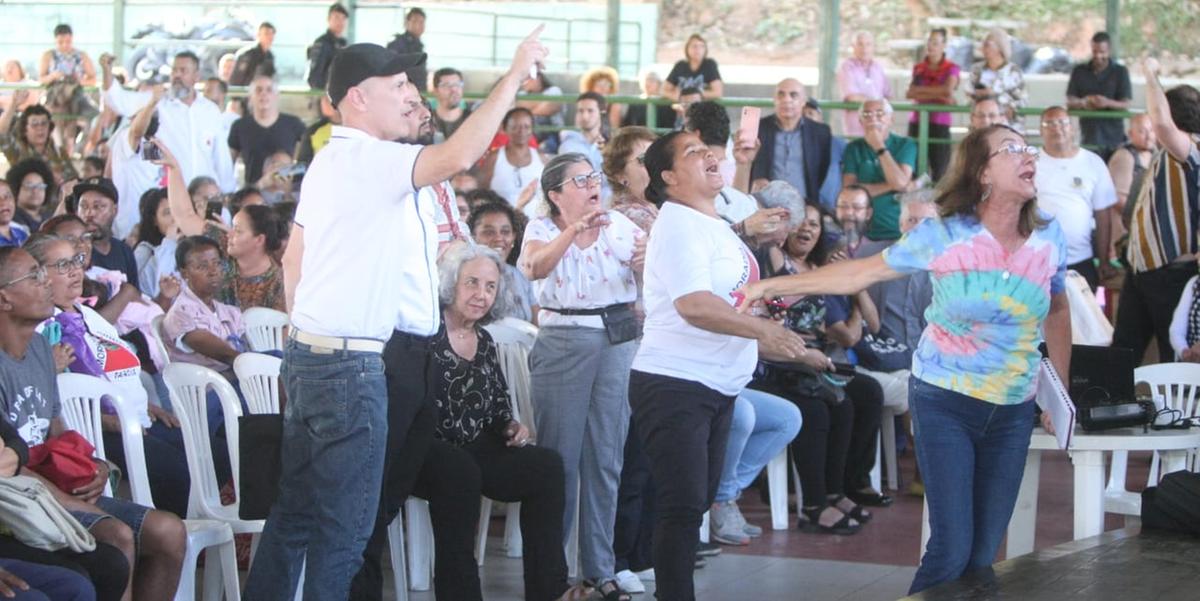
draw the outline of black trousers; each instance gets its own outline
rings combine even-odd
[[[691,601],[695,599],[693,572],[702,516],[714,500],[722,471],[735,398],[720,393],[696,382],[632,370],[630,375],[629,398],[635,423],[656,484],[656,518],[653,542],[653,553],[658,601]]]
[[[880,383],[870,376],[856,375],[846,386],[846,402],[852,403],[854,416],[845,468],[845,488],[849,491],[865,489],[870,487],[870,473],[875,466],[878,450],[879,434],[882,418],[883,392]]]
[[[847,387],[847,398],[835,404],[800,394],[793,387],[782,385],[770,379],[756,379],[750,384],[751,388],[772,394],[791,401],[801,410],[804,426],[790,446],[792,457],[800,479],[804,506],[820,506],[826,504],[830,495],[841,495],[848,491],[847,475],[858,481],[860,474],[868,474],[873,465],[875,439],[880,423],[881,400],[876,402],[864,401],[864,416],[856,416],[857,405],[852,394],[860,387],[869,391],[869,385],[855,381],[868,379],[857,375]],[[853,440],[853,446],[857,463],[850,460]],[[871,463],[865,463],[868,455]]]
[[[615,570],[619,572],[625,570],[640,571],[653,567],[652,544],[654,529],[655,488],[648,460],[642,448],[641,440],[636,434],[636,425],[631,416],[629,432],[634,434],[626,437],[618,497],[614,533]]]
[[[364,551],[364,563],[351,583],[350,600],[381,601],[383,584],[382,554],[387,542],[387,528],[399,512],[402,505],[413,489],[434,434],[434,418],[432,412],[433,363],[430,348],[431,339],[395,332],[383,351],[388,395],[388,438],[381,495],[375,527]]]
[[[95,550],[87,553],[72,553],[68,551],[50,552],[28,546],[9,535],[0,535],[0,557],[65,568],[70,569],[88,578],[95,588],[97,601],[119,601],[125,592],[129,574],[130,567],[123,553],[116,547],[103,543],[97,543]]]
[[[523,559],[525,598],[530,601],[553,601],[568,589],[566,560],[563,547],[564,477],[561,457],[553,450],[534,446],[508,447],[500,435],[488,433],[462,448],[435,440],[430,446],[412,493],[429,501],[435,544],[434,590],[439,601],[482,601],[481,588],[474,550],[482,494],[493,500],[521,503],[520,522],[523,543]]]
[[[1138,274],[1127,272],[1121,292],[1114,334],[1113,345],[1133,349],[1139,362],[1151,337],[1157,337],[1159,361],[1171,361],[1174,356],[1169,337],[1169,327],[1174,312],[1188,280],[1197,273],[1196,261],[1186,261]]]
[[[934,182],[938,182],[948,169],[952,153],[952,145],[941,143],[930,143],[928,149],[929,173]],[[929,138],[949,141],[951,137],[949,126],[929,123]],[[917,141],[919,134],[919,123],[910,123],[908,131],[911,138]],[[913,178],[919,177],[919,173],[914,172]]]

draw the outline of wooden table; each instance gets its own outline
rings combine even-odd
[[[1126,528],[1028,554],[996,564],[992,569],[968,575],[957,581],[943,584],[906,598],[915,601],[1142,601],[1195,601],[1200,595],[1200,537],[1155,531],[1138,532],[1139,528]]]

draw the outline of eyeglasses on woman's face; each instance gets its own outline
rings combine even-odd
[[[45,265],[46,269],[53,269],[58,275],[66,275],[73,269],[81,269],[85,266],[86,260],[85,254],[79,253],[72,257],[62,259]]]
[[[988,155],[988,159],[1000,154],[1005,154],[1023,156],[1036,157],[1040,154],[1040,150],[1036,147],[1028,145],[1010,143],[1001,146]]]
[[[589,173],[577,175],[561,182],[556,188],[560,188],[566,185],[566,183],[571,182],[579,189],[585,189],[592,185],[601,185],[604,175],[598,171],[593,171]]]

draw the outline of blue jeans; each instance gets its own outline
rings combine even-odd
[[[750,485],[764,467],[795,438],[801,427],[802,420],[800,410],[787,400],[758,390],[744,389],[736,398],[723,470],[715,499],[718,503],[732,501],[743,490]]]
[[[68,568],[35,563],[13,559],[0,559],[0,568],[9,571],[24,580],[31,587],[26,592],[14,589],[16,601],[93,601],[97,598],[94,587],[86,577]]]
[[[910,379],[909,395],[917,457],[924,480],[931,532],[931,537],[909,592],[913,594],[942,583],[957,579],[966,573],[990,567],[1009,523],[1022,479],[1034,421],[1034,403],[1030,401],[1015,405],[997,405],[929,384],[914,377]]]
[[[362,554],[375,520],[382,478],[387,430],[387,397],[382,356],[375,353],[317,349],[291,340],[285,349],[282,373],[288,401],[284,410],[280,494],[269,516],[242,596],[259,601],[292,600],[302,564],[307,561],[304,589],[304,600],[347,599],[351,579],[362,565]]]

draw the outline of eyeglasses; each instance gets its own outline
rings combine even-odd
[[[0,284],[0,289],[6,288],[28,279],[34,279],[36,283],[41,284],[45,282],[47,278],[47,270],[45,266],[39,266],[27,274],[2,284]]]
[[[90,245],[96,237],[96,235],[91,233],[85,233],[78,236],[61,236],[66,240],[76,246],[79,246],[80,243],[88,244]]]
[[[26,183],[21,185],[23,189],[30,190],[44,190],[49,186],[45,183]]]
[[[63,259],[46,265],[45,268],[54,268],[59,275],[66,275],[74,268],[82,269],[85,266],[86,260],[85,254],[80,253],[72,257]]]
[[[1061,119],[1043,120],[1041,122],[1041,126],[1049,128],[1065,128],[1071,125],[1071,118],[1059,118]]]
[[[28,127],[36,128],[40,128],[49,127],[51,121],[47,120],[31,120],[26,123]]]
[[[645,162],[646,155],[647,154],[643,153],[636,156],[635,159],[638,164],[644,166]]]
[[[438,83],[436,87],[440,89],[461,89],[465,86],[464,82],[444,82]]]
[[[1033,146],[1016,144],[1007,144],[999,148],[988,155],[988,159],[1002,153],[1006,153],[1012,155],[1023,155],[1033,157],[1037,157],[1040,153],[1039,149]]]
[[[591,185],[600,185],[603,180],[603,173],[596,171],[590,173],[578,175],[568,179],[555,186],[555,188],[561,188],[569,181],[574,183],[575,187],[581,189],[585,189]]]
[[[881,119],[887,116],[887,112],[883,110],[877,110],[873,111],[865,111],[860,114],[864,118],[868,118]]]

